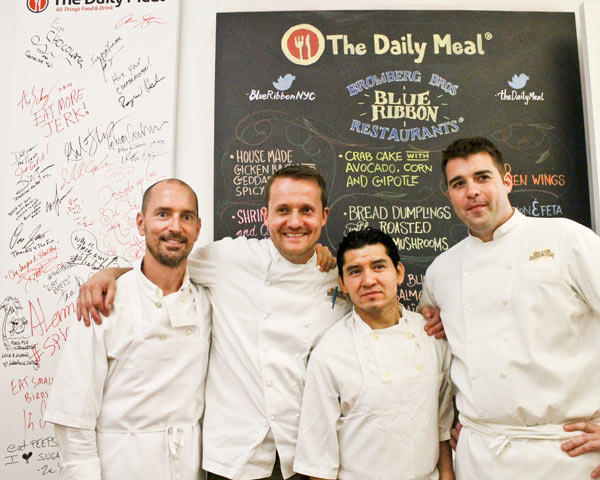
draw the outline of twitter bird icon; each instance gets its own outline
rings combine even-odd
[[[520,75],[513,75],[512,80],[508,81],[508,85],[514,89],[520,89],[524,88],[529,78],[525,73],[521,73]]]
[[[273,86],[277,89],[281,91],[285,91],[289,89],[296,78],[295,76],[289,73],[284,76],[279,76],[276,82],[272,82]]]

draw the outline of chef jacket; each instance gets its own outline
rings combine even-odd
[[[525,438],[565,439],[562,424],[578,419],[597,419],[600,415],[600,321],[600,238],[587,228],[567,219],[529,218],[515,210],[511,218],[497,229],[489,243],[471,235],[438,257],[427,270],[421,305],[438,306],[453,356],[451,377],[458,390],[456,402],[464,425],[492,437],[487,443],[499,455],[512,439]],[[553,447],[562,459],[574,462],[565,453]]]
[[[166,295],[143,274],[138,263],[134,269],[119,279],[113,310],[108,317],[103,317],[102,327],[94,324],[91,333],[82,323],[76,322],[70,326],[68,342],[61,356],[44,419],[55,424],[62,458],[61,472],[64,479],[100,479],[101,462],[96,452],[97,428],[103,421],[104,396],[123,365],[136,338],[136,319],[131,281],[137,281],[136,289],[140,298],[139,306],[143,320],[143,340],[166,345],[170,342],[194,337],[197,341],[187,353],[198,366],[199,375],[193,375],[193,380],[186,385],[187,393],[166,391],[160,386],[147,381],[142,386],[146,397],[164,403],[173,395],[190,397],[185,413],[197,423],[200,419],[204,406],[203,394],[210,336],[210,305],[203,289],[190,282],[187,271],[179,291]],[[132,466],[146,456],[165,456],[163,464],[169,464],[170,449],[178,446],[165,443],[167,448],[154,451],[137,452],[137,458],[131,458]],[[127,455],[135,457],[136,433],[132,433],[129,439],[123,439],[133,450],[123,453],[123,462],[128,463]],[[143,419],[142,412],[138,411],[131,419],[123,422],[138,425],[143,421],[153,423],[151,418]],[[168,378],[170,372],[176,375],[176,361],[163,363]],[[190,453],[192,457],[181,460],[199,466],[199,457],[195,462],[193,456],[201,454],[197,450]],[[173,412],[171,418],[175,424],[178,414]],[[158,371],[154,370],[148,374],[153,378]],[[199,427],[195,427],[193,435],[199,434]],[[137,478],[130,471],[129,478]],[[175,357],[183,352],[174,351]],[[107,478],[103,469],[102,478]],[[144,436],[146,432],[136,434]]]
[[[292,264],[281,255],[271,241],[241,238],[226,238],[195,250],[187,260],[191,278],[207,287],[213,310],[212,342],[205,397],[206,407],[203,423],[203,469],[234,480],[244,480],[268,477],[272,472],[277,451],[280,457],[282,473],[285,479],[293,475],[293,462],[308,355],[325,331],[348,311],[348,304],[338,297],[334,304],[331,293],[336,284],[337,271],[324,273],[317,269],[316,254],[305,264]]]
[[[438,479],[437,465],[440,441],[448,440],[453,419],[452,390],[449,379],[450,355],[446,342],[427,336],[423,330],[424,320],[419,314],[403,309],[398,324],[384,329],[372,330],[354,311],[328,330],[311,355],[309,363],[294,467],[297,472],[314,477],[348,480],[379,479]],[[397,389],[390,398],[385,390],[388,386]],[[374,397],[370,400],[365,399],[370,392]],[[365,404],[367,408],[360,408],[359,403]]]

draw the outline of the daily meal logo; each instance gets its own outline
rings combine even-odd
[[[448,100],[459,93],[459,85],[433,72],[424,78],[420,71],[396,70],[369,75],[364,78],[356,80],[345,87],[350,97],[355,97],[360,111],[351,121],[350,130],[373,138],[397,142],[413,142],[458,132],[460,123],[464,121],[462,117],[451,119],[444,110],[448,110]]]
[[[49,0],[26,0],[26,3],[28,10],[34,13],[39,13],[44,11],[47,7],[49,3]]]
[[[275,90],[269,89],[265,91],[261,91],[260,89],[252,89],[251,92],[246,94],[250,101],[264,101],[268,100],[285,101],[291,101],[295,100],[304,101],[314,101],[316,98],[316,93],[309,91],[303,91],[299,90],[293,91],[291,89],[292,85],[297,77],[290,73],[285,73],[287,74],[277,76],[277,79],[271,82]]]
[[[511,90],[504,88],[494,95],[502,101],[519,101],[527,105],[531,102],[544,101],[544,92],[536,92],[532,90],[527,92],[525,88],[530,78],[527,74],[523,73],[519,74],[514,74],[511,79],[507,83]]]
[[[287,59],[296,64],[305,66],[313,64],[320,58],[324,51],[325,47],[325,40],[323,34],[316,28],[309,24],[299,24],[288,29],[283,36],[281,42],[281,47]]]
[[[287,59],[296,64],[306,66],[315,63],[321,56],[326,49],[334,56],[360,56],[368,54],[394,56],[412,57],[413,62],[418,64],[422,63],[427,55],[468,56],[485,56],[486,43],[493,39],[493,34],[489,32],[469,34],[460,38],[450,33],[434,33],[430,39],[421,39],[409,32],[401,34],[397,38],[381,33],[374,33],[367,39],[356,39],[345,33],[339,33],[324,35],[315,27],[309,24],[298,24],[288,29],[283,36],[281,42],[281,48]]]

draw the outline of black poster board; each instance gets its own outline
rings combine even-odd
[[[370,224],[393,235],[408,272],[401,293],[401,300],[409,309],[416,306],[425,269],[437,255],[467,236],[466,229],[455,215],[443,193],[439,152],[457,138],[482,135],[492,139],[502,150],[514,180],[511,203],[529,216],[564,216],[590,226],[590,207],[575,19],[573,13],[445,11],[334,11],[320,12],[221,13],[217,17],[215,120],[215,239],[230,236],[266,237],[261,214],[265,183],[270,173],[288,163],[312,164],[327,180],[331,213],[321,240],[335,250],[344,233]]]

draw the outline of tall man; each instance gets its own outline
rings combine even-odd
[[[508,198],[513,183],[497,147],[484,138],[459,139],[442,152],[442,167],[449,197],[456,213],[469,229],[469,236],[436,259],[427,271],[421,305],[438,306],[453,356],[452,379],[458,389],[456,401],[463,427],[456,452],[456,472],[458,480],[511,480],[517,478],[532,480],[582,479],[600,476],[600,453],[579,454],[596,447],[599,436],[596,423],[600,417],[600,259],[600,238],[590,230],[567,219],[528,218],[512,208]],[[590,432],[565,441],[577,429]]]
[[[54,423],[61,456],[62,478],[70,480],[101,480],[167,478],[200,480],[200,420],[204,407],[204,391],[210,339],[210,304],[203,290],[190,282],[185,263],[200,230],[196,195],[186,183],[174,179],[158,182],[146,190],[137,219],[138,232],[146,238],[146,251],[140,265],[119,279],[119,288],[112,313],[104,319],[104,326],[87,333],[81,324],[71,326],[67,345],[62,354],[44,420]]]
[[[291,478],[294,474],[293,463],[308,355],[325,331],[347,312],[348,306],[342,299],[333,303],[331,293],[336,281],[335,272],[323,273],[317,269],[315,247],[328,216],[327,199],[324,180],[314,169],[302,166],[287,166],[275,173],[266,185],[266,205],[263,209],[264,221],[268,228],[270,239],[227,238],[195,250],[189,258],[190,277],[207,287],[213,310],[212,343],[206,389],[206,409],[203,424],[203,467],[210,473],[208,478],[226,478],[238,480]],[[108,289],[101,278],[81,293],[82,303],[101,305],[101,292]],[[110,289],[107,299],[110,304]]]
[[[453,415],[451,386],[449,379],[450,354],[445,341],[436,340],[424,334],[422,315],[405,310],[397,301],[397,288],[404,280],[404,269],[392,238],[378,230],[369,228],[349,233],[340,244],[337,255],[340,287],[351,298],[354,310],[327,331],[310,356],[303,402],[294,470],[310,475],[313,480],[331,479],[350,480],[453,480],[452,463],[448,442]]]

